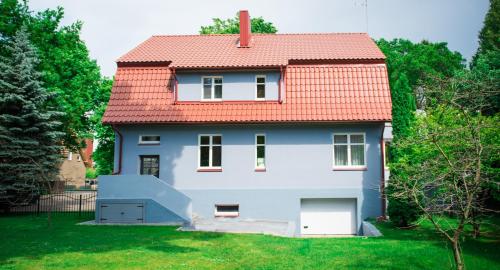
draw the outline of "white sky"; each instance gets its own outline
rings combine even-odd
[[[83,21],[82,37],[89,49],[92,58],[96,59],[104,75],[112,77],[116,69],[116,59],[152,35],[163,34],[197,34],[201,26],[211,24],[211,18],[217,17],[224,18],[233,17],[239,9],[248,9],[251,16],[261,16],[274,23],[280,33],[327,32],[367,32],[364,0],[253,0],[214,0],[210,1],[178,0],[86,0],[82,1],[70,0],[31,0],[28,5],[36,11],[63,6],[66,14],[62,24],[69,24],[78,20]],[[425,39],[436,42],[441,41],[447,42],[451,50],[459,51],[465,58],[470,59],[477,49],[477,38],[489,5],[487,0],[368,0],[368,33],[375,39],[383,38],[390,39],[398,37],[410,39],[415,42]]]

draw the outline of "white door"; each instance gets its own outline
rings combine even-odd
[[[352,235],[357,233],[356,227],[356,199],[301,199],[301,234],[322,234],[345,235]]]

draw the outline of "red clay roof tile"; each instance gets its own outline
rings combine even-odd
[[[103,119],[103,123],[114,124],[151,123],[227,123],[250,122],[323,122],[348,121],[391,121],[391,101],[386,68],[385,64],[363,64],[359,65],[345,64],[325,64],[323,65],[289,65],[286,69],[286,89],[283,103],[250,101],[246,102],[227,102],[205,103],[201,102],[181,103],[174,104],[174,95],[172,85],[173,75],[168,67],[119,67],[116,75],[111,97]]]

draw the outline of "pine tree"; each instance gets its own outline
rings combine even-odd
[[[22,27],[7,44],[6,49],[9,56],[0,58],[0,205],[5,208],[18,203],[26,202],[32,199],[57,176],[60,162],[61,140],[62,133],[57,130],[61,124],[58,120],[62,113],[52,110],[46,105],[55,96],[42,87],[40,79],[40,73],[35,70],[38,60],[34,49],[29,41],[26,29]]]

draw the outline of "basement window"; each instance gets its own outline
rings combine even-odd
[[[215,205],[215,217],[238,217],[239,215],[239,205],[237,204],[230,204],[228,205]]]
[[[140,135],[139,138],[139,144],[160,144],[160,136],[158,135]]]

